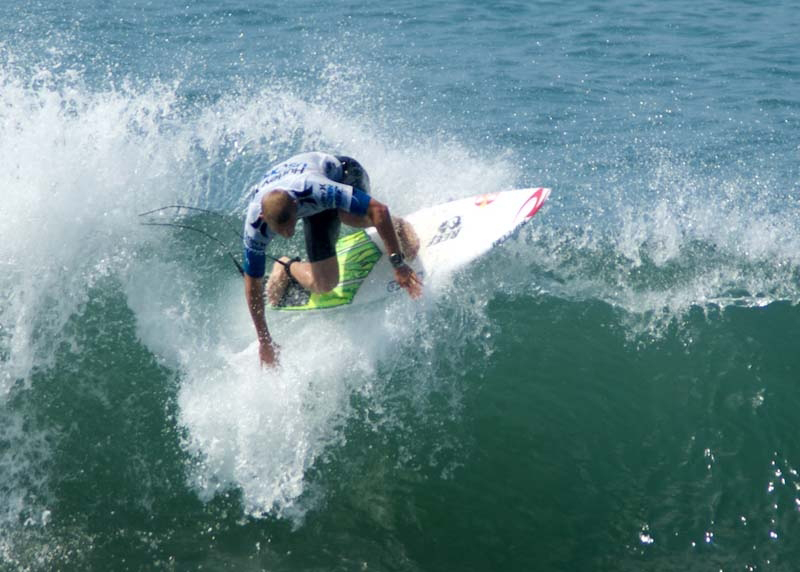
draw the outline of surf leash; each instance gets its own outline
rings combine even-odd
[[[226,219],[225,215],[216,211],[208,209],[176,204],[174,205],[169,205],[165,206],[145,212],[139,214],[140,217],[147,216],[170,209],[180,210],[181,209],[196,211],[212,215],[222,219]],[[232,228],[227,226],[227,230],[233,233],[237,238],[241,240],[241,234]]]
[[[240,275],[244,276],[244,270],[241,264],[238,260],[231,252],[225,243],[216,236],[198,227],[176,222],[141,222],[140,224],[144,226],[151,226],[170,227],[197,232],[219,245],[224,249],[225,253],[232,261],[235,265]],[[182,209],[191,210],[213,215],[225,219],[225,215],[215,211],[208,209],[183,205],[168,205],[163,207],[140,213],[137,215],[141,217],[150,215],[170,209]],[[265,253],[266,257],[284,266],[284,267],[291,281],[297,282],[289,271],[291,264],[300,261],[299,256],[286,262]],[[240,241],[242,238],[241,234],[228,227],[229,230],[234,233]]]
[[[147,226],[151,226],[172,227],[180,229],[193,231],[198,233],[215,242],[225,249],[225,253],[234,263],[240,275],[244,276],[244,270],[241,264],[220,239],[201,229],[188,225],[177,223],[164,223],[144,222],[140,225]]]

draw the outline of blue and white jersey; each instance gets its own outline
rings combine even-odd
[[[275,234],[261,218],[261,202],[264,195],[275,190],[287,191],[297,202],[299,218],[307,217],[329,209],[341,209],[359,215],[366,215],[369,198],[363,191],[338,182],[342,177],[342,164],[335,156],[318,152],[310,152],[297,155],[271,168],[256,187],[251,192],[244,225],[244,245],[246,249],[262,254]]]

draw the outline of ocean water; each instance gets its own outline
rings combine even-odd
[[[0,4],[0,570],[719,571],[800,569],[800,49],[800,7],[795,1],[532,2],[260,2],[236,0],[182,2],[6,0]],[[261,372],[241,282],[227,254],[238,255],[243,195],[269,164],[312,148],[356,156],[371,173],[375,194],[401,214],[448,199],[525,186],[549,186],[553,196],[524,232],[416,303],[403,297],[362,311],[269,318],[282,351],[282,368]],[[212,236],[161,226],[143,226],[142,221],[194,225]],[[301,242],[274,242],[274,254],[301,254]],[[138,214],[176,203],[214,212],[165,210],[142,218]]]

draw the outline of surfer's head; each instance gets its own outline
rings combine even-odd
[[[265,221],[272,231],[287,238],[293,236],[297,220],[297,203],[287,192],[280,190],[274,190],[265,194],[261,202],[262,219]]]

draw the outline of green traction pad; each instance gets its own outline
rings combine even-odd
[[[364,230],[339,238],[336,244],[340,281],[334,289],[325,293],[311,293],[292,281],[278,306],[272,306],[273,309],[285,311],[298,311],[324,309],[350,304],[355,296],[361,285],[382,255],[381,251]]]

